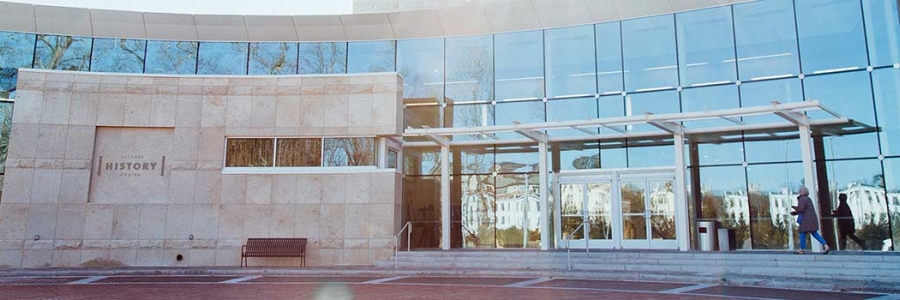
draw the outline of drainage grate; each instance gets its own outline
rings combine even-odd
[[[19,278],[0,278],[0,284],[7,285],[14,285],[18,284],[22,285],[27,284],[62,284],[84,279],[84,277],[21,277]]]

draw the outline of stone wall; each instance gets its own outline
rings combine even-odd
[[[293,174],[238,174],[222,171],[226,137],[285,137],[398,136],[401,132],[400,79],[395,73],[325,76],[225,77],[135,75],[20,70],[3,193],[0,202],[0,267],[158,266],[239,266],[240,246],[250,237],[309,237],[307,265],[368,265],[391,256],[392,234],[400,228],[400,175],[396,170],[371,167],[353,170],[316,168]],[[297,265],[297,259],[254,258],[250,265]],[[101,166],[101,161],[137,163],[126,171]]]

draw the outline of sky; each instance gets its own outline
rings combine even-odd
[[[199,14],[226,14],[249,15],[325,15],[348,14],[352,13],[352,0],[212,0],[4,0],[2,1],[57,6],[80,7],[103,9],[174,13]]]

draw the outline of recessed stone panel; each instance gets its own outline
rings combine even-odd
[[[168,199],[168,192],[170,171],[166,164],[172,162],[167,160],[171,155],[172,143],[174,136],[174,130],[165,128],[122,128],[98,127],[97,130],[91,180],[90,198],[93,203],[165,203]]]

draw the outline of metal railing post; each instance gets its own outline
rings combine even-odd
[[[566,242],[568,270],[572,270],[571,257],[571,251],[570,242],[571,238],[575,233],[584,228],[585,224],[589,224],[591,220],[585,220],[570,233],[564,237],[565,242]],[[589,246],[587,241],[587,237],[585,237],[585,248],[587,253],[589,253]]]
[[[394,253],[395,269],[399,268],[399,238],[400,234],[402,234],[404,230],[407,230],[407,252],[410,252],[411,242],[411,237],[412,225],[411,221],[408,221],[393,238],[394,240]]]

